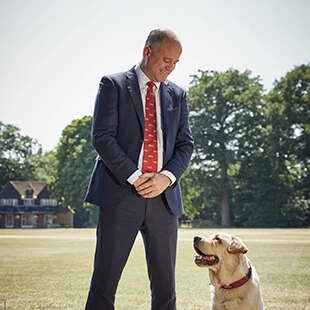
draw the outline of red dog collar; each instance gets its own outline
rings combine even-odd
[[[230,284],[231,285],[222,285],[221,288],[226,289],[232,289],[237,288],[245,284],[250,278],[252,273],[252,269],[250,265],[247,275],[246,273],[246,276],[239,280]]]

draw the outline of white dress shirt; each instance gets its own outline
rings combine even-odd
[[[171,186],[176,180],[175,176],[171,172],[166,170],[162,170],[163,162],[163,134],[161,126],[161,116],[160,93],[160,82],[155,82],[154,92],[156,105],[156,116],[157,130],[158,152],[158,164],[157,171],[161,173],[166,175],[171,181]],[[138,65],[135,68],[138,79],[141,95],[144,113],[145,113],[145,109],[146,95],[148,88],[147,84],[150,80],[144,73]],[[142,145],[139,157],[138,168],[127,180],[130,184],[134,184],[134,183],[139,177],[142,173],[143,153],[144,147],[144,143]]]

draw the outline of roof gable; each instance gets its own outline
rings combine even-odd
[[[33,190],[33,194],[34,196],[38,196],[42,190],[47,186],[46,182],[32,181],[10,181],[9,183],[14,187],[21,196],[24,196],[27,190],[31,189]]]

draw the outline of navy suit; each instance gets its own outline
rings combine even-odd
[[[169,170],[176,178],[176,182],[165,190],[161,195],[153,199],[145,199],[137,195],[133,186],[126,181],[137,169],[140,151],[143,143],[144,117],[142,102],[138,81],[134,68],[128,71],[108,76],[102,78],[96,100],[93,122],[92,135],[93,145],[98,154],[85,200],[100,207],[100,213],[97,231],[97,245],[94,272],[89,297],[87,309],[113,309],[114,300],[109,294],[115,294],[117,285],[122,269],[126,262],[137,232],[141,230],[145,243],[150,241],[150,237],[142,233],[150,231],[148,224],[156,231],[162,231],[158,223],[162,223],[156,204],[161,204],[168,219],[167,226],[177,227],[177,216],[183,214],[183,209],[179,181],[188,166],[193,149],[193,141],[188,122],[188,109],[185,91],[170,81],[161,83],[160,90],[163,139],[164,148],[163,161],[163,170]],[[120,243],[127,234],[130,239],[127,251],[118,267],[118,277],[107,280],[106,287],[114,286],[108,294],[99,283],[104,278],[108,278],[107,273],[111,270],[112,257],[109,262],[105,255],[112,249],[103,244],[114,242],[119,237]],[[140,211],[147,205],[154,213],[148,219],[142,218],[146,213],[135,215],[135,220],[121,222],[117,219],[117,224],[111,224],[110,217],[116,219],[125,210],[129,215]],[[153,292],[153,282],[162,281],[151,274],[149,269],[149,277],[151,282],[152,294],[154,301],[156,298],[156,287]],[[153,309],[174,309],[175,306],[160,306],[160,302],[153,301]],[[111,266],[104,270],[98,262],[107,259],[105,264]],[[169,245],[175,248],[177,235],[173,233],[173,239]],[[148,267],[157,263],[148,260],[151,255],[147,253]],[[175,257],[171,257],[172,265],[166,270],[174,269]],[[152,245],[149,250],[151,254],[154,250]],[[119,251],[124,251],[124,243]],[[131,209],[126,209],[128,204],[131,205]],[[113,236],[107,237],[113,230]],[[158,222],[154,221],[158,215]],[[158,266],[156,268],[166,268]],[[96,293],[99,297],[94,297]],[[140,219],[136,220],[140,215]]]

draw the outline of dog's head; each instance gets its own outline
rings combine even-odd
[[[195,263],[200,267],[206,267],[210,268],[214,267],[221,262],[231,261],[232,255],[239,256],[239,255],[247,253],[248,249],[240,238],[234,235],[226,233],[216,233],[208,237],[195,236],[193,242],[194,248],[197,254],[198,254],[195,258]]]

